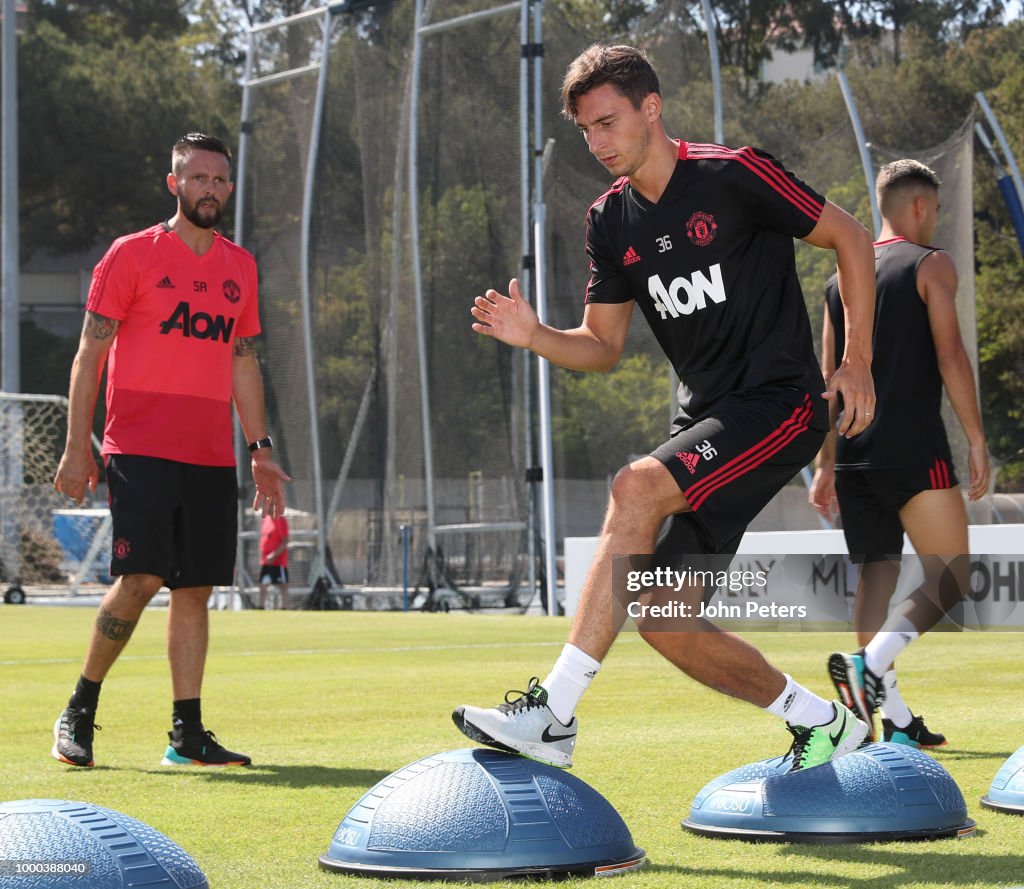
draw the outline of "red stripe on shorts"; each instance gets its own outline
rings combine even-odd
[[[771,433],[746,451],[719,467],[704,479],[683,492],[693,510],[697,509],[710,495],[725,485],[759,466],[781,450],[807,429],[813,413],[810,397],[806,396],[803,405],[795,409],[792,415]]]

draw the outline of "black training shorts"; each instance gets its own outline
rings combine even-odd
[[[145,456],[114,454],[107,457],[107,473],[113,529],[111,575],[148,574],[161,577],[169,588],[200,587],[233,583],[237,538],[238,491],[235,468],[204,466]]]
[[[783,486],[813,460],[823,442],[827,427],[827,405],[823,397],[790,387],[777,386],[734,393],[718,401],[707,415],[675,427],[671,438],[651,454],[670,470],[693,511],[676,515],[666,525],[657,546],[657,554],[734,554],[748,525]]]
[[[272,585],[288,583],[287,568],[283,566],[262,564],[260,568],[259,583],[262,585]]]
[[[853,562],[858,563],[898,559],[903,550],[904,529],[898,513],[914,496],[924,491],[947,489],[957,485],[958,481],[952,466],[946,460],[938,460],[929,468],[903,469],[842,469],[835,472],[835,485],[847,548]]]

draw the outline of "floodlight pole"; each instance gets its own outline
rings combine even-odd
[[[705,21],[712,78],[714,115],[714,136],[716,143],[722,144],[724,140],[723,127],[723,109],[720,65],[717,42],[717,31],[712,6],[710,0],[702,0],[702,4]]]
[[[875,190],[875,177],[868,147],[853,95],[844,71],[840,68],[837,72],[837,77],[853,128],[861,161],[867,184],[867,189],[871,208],[875,237],[881,232],[882,221]]]
[[[338,7],[327,8],[323,13],[322,30],[323,38],[317,86],[305,174],[300,243],[300,279],[305,368],[307,380],[307,394],[310,423],[311,447],[314,490],[314,504],[317,534],[314,566],[321,575],[326,574],[326,530],[324,526],[324,493],[315,378],[313,328],[310,281],[311,219],[315,198],[316,172],[327,84],[330,36]]]
[[[424,0],[416,0],[415,7],[413,48],[411,71],[411,88],[408,167],[409,165],[409,208],[411,256],[417,339],[425,492],[427,519],[427,544],[431,551],[436,550],[433,450],[425,320],[419,237],[418,150],[419,103],[424,11]]]
[[[521,237],[522,257],[520,272],[521,293],[524,299],[533,303],[535,259],[532,249],[532,198],[530,182],[531,170],[530,160],[531,148],[529,121],[530,97],[529,85],[530,69],[530,52],[529,21],[531,0],[520,0],[520,79],[519,92]],[[532,597],[537,588],[536,542],[537,538],[536,452],[533,424],[532,385],[532,354],[525,349],[522,354],[523,403],[524,467],[526,487],[526,529],[528,588]]]
[[[248,34],[247,50],[242,81],[241,118],[234,191],[236,208],[234,238],[236,244],[244,246],[245,229],[244,224],[249,135],[251,131],[250,113],[252,68],[255,49],[255,34],[251,28]],[[242,494],[246,482],[249,459],[245,438],[236,412],[233,427],[234,450],[236,457],[236,474],[239,493],[236,516],[238,531],[242,532],[244,528],[246,503]],[[244,539],[239,532],[236,543],[236,554],[235,589],[240,595],[252,584],[246,565]]]
[[[5,392],[16,393],[20,391],[20,370],[19,225],[17,58],[17,16],[15,0],[3,0],[2,45],[2,110],[0,114],[2,130],[2,158],[0,162],[2,181],[2,249],[3,262],[2,283],[2,377],[0,387]]]
[[[547,322],[545,225],[546,213],[544,193],[543,84],[543,20],[541,0],[533,0],[533,43],[531,53],[533,65],[533,109],[534,135],[533,153],[534,223],[534,275],[537,316],[542,325]],[[544,558],[548,614],[553,616],[558,614],[557,589],[557,531],[555,510],[553,444],[551,409],[550,363],[538,355],[538,433],[541,459],[542,525],[544,533]]]
[[[2,181],[2,275],[0,316],[0,347],[3,353],[0,374],[0,389],[9,393],[19,393],[21,386],[20,379],[19,214],[17,98],[17,19],[15,0],[3,0],[2,45],[2,95],[0,99],[0,143],[0,177]],[[23,440],[23,418],[21,405],[15,402],[9,411],[4,411],[4,424],[0,431],[12,443],[8,456],[0,470],[0,487],[11,492],[19,491],[23,482],[22,444]],[[8,578],[17,585],[20,573],[20,523],[15,513],[4,505],[0,512],[0,532],[3,540],[15,541],[5,567]]]

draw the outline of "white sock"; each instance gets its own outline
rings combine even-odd
[[[885,698],[880,708],[884,718],[889,720],[898,728],[906,728],[912,720],[913,716],[903,699],[897,685],[896,671],[894,669],[886,672],[883,678],[883,684],[885,691]]]
[[[904,617],[886,622],[880,630],[864,649],[864,661],[868,669],[877,676],[883,675],[893,663],[899,654],[920,635],[910,620]]]
[[[602,664],[576,646],[566,643],[551,671],[541,685],[548,693],[547,705],[557,719],[566,726],[571,722],[577,705]]]
[[[784,674],[786,685],[783,691],[773,703],[764,709],[771,714],[785,719],[790,725],[808,727],[822,725],[832,721],[835,717],[835,712],[831,703],[823,699],[795,682],[790,675]]]

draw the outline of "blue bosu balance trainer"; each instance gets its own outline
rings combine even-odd
[[[787,756],[754,763],[730,772],[709,783],[698,793],[683,827],[704,836],[776,842],[815,843],[844,843],[961,837],[973,834],[976,824],[968,818],[964,798],[950,775],[933,758],[910,746],[874,743],[822,766],[790,773],[791,758]]]
[[[1013,814],[1024,814],[1024,745],[1009,757],[994,777],[987,795],[981,798],[981,805],[996,811]]]
[[[118,812],[87,803],[57,800],[32,799],[0,803],[0,889],[125,889],[142,886],[151,889],[208,889],[207,880],[193,859],[179,846],[149,825]]]
[[[323,869],[344,873],[417,879],[447,879],[479,882],[520,877],[553,878],[568,875],[606,875],[641,868],[645,852],[635,846],[627,826],[607,800],[584,782],[565,771],[521,757],[489,749],[460,749],[433,755],[406,766],[380,781],[353,806],[338,826],[327,852],[318,859]]]

